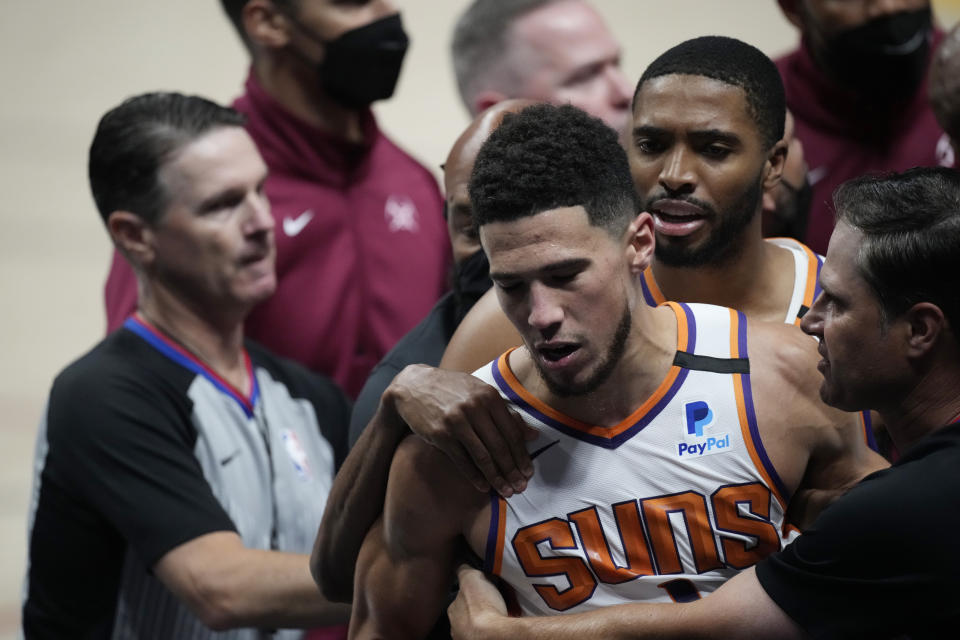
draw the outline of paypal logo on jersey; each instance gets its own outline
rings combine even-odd
[[[685,409],[687,429],[687,434],[694,434],[699,437],[703,437],[703,429],[711,424],[713,420],[713,413],[706,402],[702,401],[694,401],[686,404]]]
[[[730,434],[713,434],[705,436],[704,429],[711,426],[714,421],[714,413],[706,401],[699,400],[690,402],[684,403],[684,421],[686,428],[686,438],[678,444],[677,453],[679,457],[697,457],[726,452],[730,447]]]

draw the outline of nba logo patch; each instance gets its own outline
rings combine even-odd
[[[308,480],[312,478],[312,474],[309,465],[307,455],[297,437],[295,432],[290,429],[284,429],[281,433],[281,438],[283,442],[287,453],[290,458],[299,477],[303,480]]]
[[[677,445],[676,455],[681,458],[698,458],[703,456],[724,453],[730,450],[731,443],[729,433],[713,433],[713,429],[716,425],[716,417],[713,410],[708,402],[704,400],[694,400],[682,403],[682,417],[683,425],[682,440]]]

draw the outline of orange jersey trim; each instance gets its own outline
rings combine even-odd
[[[666,302],[666,299],[655,280],[652,267],[648,267],[643,273],[643,283],[642,283],[653,302],[652,306],[657,306]]]
[[[605,440],[611,440],[633,427],[664,399],[674,386],[683,368],[676,365],[671,366],[666,376],[655,391],[641,406],[625,419],[612,427],[592,425],[566,415],[552,408],[524,388],[511,369],[509,363],[509,357],[516,347],[501,355],[497,362],[498,371],[509,388],[526,403],[538,412],[563,425],[586,435]],[[667,302],[677,318],[677,351],[685,351],[689,341],[689,327],[686,314],[677,303]]]

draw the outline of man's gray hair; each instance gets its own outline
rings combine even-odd
[[[461,98],[468,109],[473,113],[473,100],[478,92],[488,87],[493,73],[503,61],[509,45],[507,33],[515,21],[536,9],[563,0],[474,0],[456,23],[451,48],[455,74]],[[513,86],[495,86],[497,90],[510,93],[517,89]],[[519,78],[502,78],[501,83],[505,85],[519,82]]]

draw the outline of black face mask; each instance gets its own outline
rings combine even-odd
[[[932,19],[930,7],[918,10],[900,12],[874,19],[862,25],[842,32],[827,40],[821,63],[835,79],[862,96],[878,100],[882,103],[900,102],[912,96],[924,77],[931,39]]]
[[[324,58],[317,68],[320,83],[326,95],[343,106],[353,109],[365,108],[375,101],[389,98],[393,94],[410,40],[403,29],[400,14],[394,14],[344,33],[334,40],[328,42],[321,39],[314,33],[297,22],[301,29],[311,37],[324,45],[325,51]]]
[[[492,285],[489,275],[489,263],[485,252],[481,249],[462,261],[455,269],[454,288],[456,303],[456,324],[460,322],[469,310]]]

